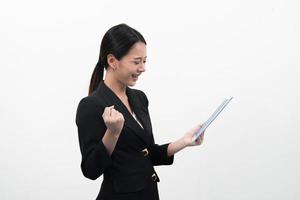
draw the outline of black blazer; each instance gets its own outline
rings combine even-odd
[[[129,103],[137,118],[144,128],[141,127],[131,114],[123,103],[113,91],[102,80],[94,92],[88,96],[81,99],[78,106],[76,114],[76,124],[78,128],[79,143],[82,157],[81,168],[83,175],[88,178],[94,180],[104,173],[104,180],[108,179],[112,180],[115,192],[133,192],[141,189],[145,186],[147,179],[155,173],[159,182],[159,180],[153,166],[162,165],[171,165],[174,159],[174,155],[168,157],[167,152],[168,143],[161,145],[155,144],[152,129],[151,121],[148,109],[148,100],[144,92],[140,90],[126,87],[126,92]],[[115,109],[122,113],[125,120],[123,128],[114,150],[110,157],[107,150],[102,141],[102,138],[106,130],[106,126],[102,117],[105,107],[114,105]],[[149,153],[147,157],[140,151],[147,148]]]

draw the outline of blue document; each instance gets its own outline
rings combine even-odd
[[[195,134],[192,141],[195,142],[195,141],[204,131],[213,121],[221,112],[233,98],[232,96],[230,99],[225,99],[221,104],[210,117],[202,126]]]

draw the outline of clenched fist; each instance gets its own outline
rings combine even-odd
[[[109,131],[110,132],[116,136],[119,136],[123,127],[124,123],[124,118],[122,114],[123,113],[121,113],[115,109],[114,110],[114,105],[110,106],[105,108],[102,116],[106,125],[106,126]]]

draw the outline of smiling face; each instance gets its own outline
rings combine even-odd
[[[147,56],[145,55],[147,54],[146,49],[146,45],[142,42],[136,42],[132,47],[127,54],[120,59],[121,60],[114,59],[114,62],[110,64],[115,67],[114,73],[114,77],[120,82],[124,84],[125,85],[131,86],[135,85],[135,84],[138,79],[139,75],[141,75],[144,71],[145,73],[145,64]]]

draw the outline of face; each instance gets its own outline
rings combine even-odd
[[[115,59],[113,66],[115,66],[114,74],[115,78],[125,85],[130,86],[132,86],[136,84],[136,82],[141,74],[146,71],[145,70],[145,65],[147,56],[146,55],[146,45],[142,42],[136,42],[132,47],[128,53],[119,60]]]

